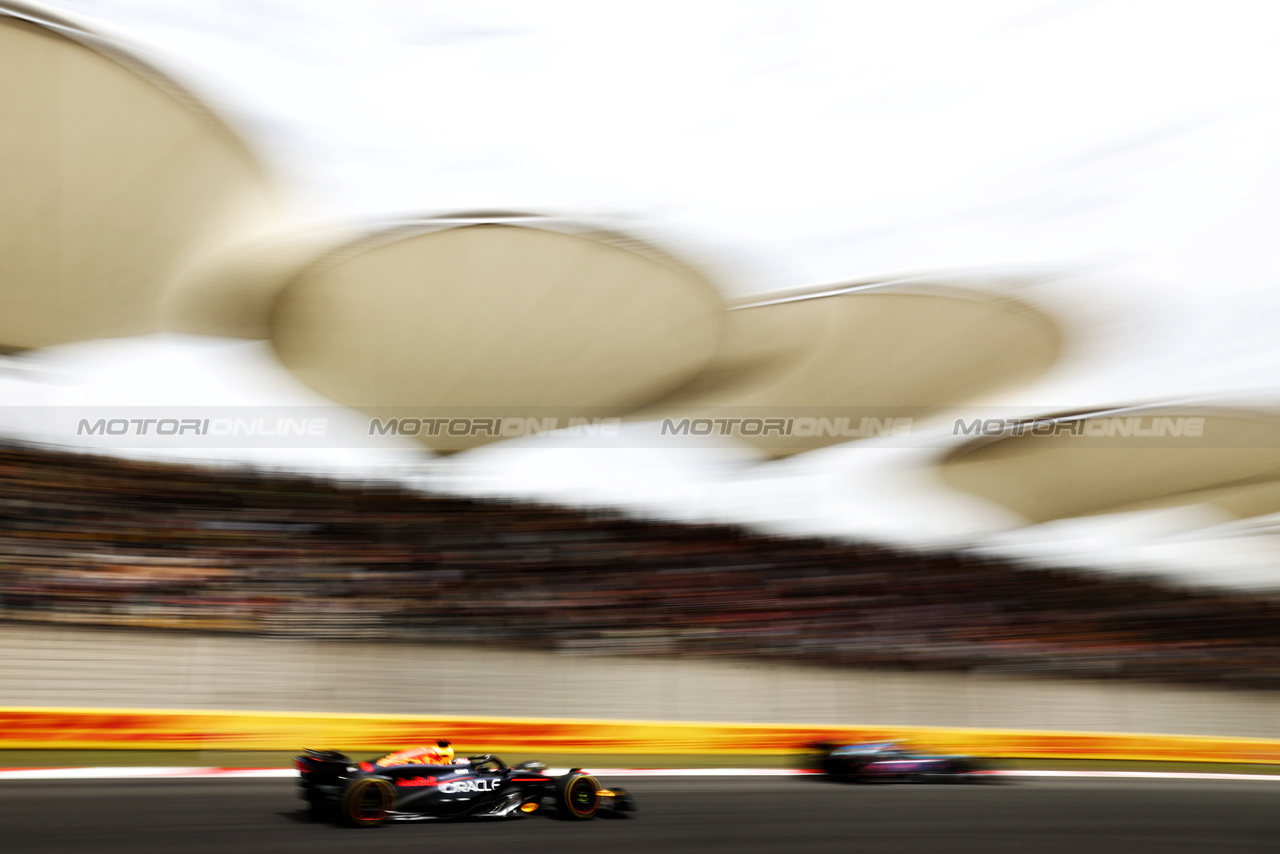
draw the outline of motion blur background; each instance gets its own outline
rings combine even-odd
[[[250,229],[248,203],[217,220],[223,239],[159,291],[298,277],[314,251],[289,249],[304,261],[258,260],[244,248],[297,238],[341,247],[354,236],[461,211],[527,211],[656,247],[709,283],[730,308],[891,282],[941,284],[1027,307],[1052,326],[1051,355],[1032,374],[915,417],[922,429],[834,445],[772,461],[744,442],[678,444],[645,439],[666,410],[633,406],[612,442],[567,432],[518,438],[441,456],[404,437],[370,436],[361,417],[289,361],[289,349],[258,334],[195,335],[189,322],[12,346],[0,363],[0,633],[0,705],[137,706],[488,714],[518,699],[525,714],[1157,731],[1280,737],[1280,547],[1274,510],[1229,513],[1205,491],[1271,486],[1280,345],[1273,236],[1280,227],[1280,111],[1274,6],[1056,2],[699,4],[198,2],[104,0],[44,4],[170,77],[235,128],[283,204]],[[1194,446],[1136,477],[1151,488],[1118,504],[1086,453],[1056,465],[1055,488],[1099,496],[1096,505],[1045,519],[956,484],[946,468],[972,446],[950,428],[954,418],[1030,418],[1143,405],[1212,418],[1240,411],[1266,428],[1227,447],[1257,473],[1172,487],[1173,472],[1219,466]],[[355,425],[344,442],[123,443],[49,426],[54,421],[227,411],[274,420],[311,406]],[[1012,377],[1030,355],[999,351],[982,356]],[[39,316],[83,314],[83,298],[70,291]],[[28,307],[17,275],[2,284],[16,316]],[[896,385],[878,360],[845,368]],[[463,222],[528,223],[529,217],[479,213]],[[405,361],[430,375],[447,367],[412,352]],[[1023,484],[1041,472],[1013,468],[1000,476]],[[375,689],[391,679],[409,686],[390,699]],[[6,120],[6,147],[29,129]]]

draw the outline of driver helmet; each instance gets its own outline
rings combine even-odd
[[[434,764],[445,765],[449,765],[454,763],[454,751],[449,741],[444,739],[436,741],[435,745],[427,748],[429,756],[434,760]]]

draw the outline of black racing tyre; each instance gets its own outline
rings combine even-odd
[[[307,800],[308,808],[307,810],[310,817],[316,821],[326,821],[334,818],[334,812],[332,807],[322,796],[315,792],[309,792]]]
[[[860,773],[863,764],[848,757],[838,756],[828,753],[822,760],[822,769],[827,776],[833,779],[841,781],[857,781],[861,779]]]
[[[396,795],[394,787],[386,780],[375,778],[363,778],[356,781],[349,786],[343,795],[341,807],[342,816],[350,824],[361,827],[373,827],[385,823],[395,805]]]
[[[984,780],[982,773],[986,768],[982,761],[970,758],[965,758],[957,762],[952,768],[955,782],[970,783]]]
[[[576,819],[591,819],[599,812],[601,804],[600,791],[602,787],[597,779],[591,775],[579,772],[571,772],[556,781],[557,804],[567,816]]]

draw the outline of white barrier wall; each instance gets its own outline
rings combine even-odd
[[[1280,693],[961,674],[935,674],[834,669],[724,660],[596,657],[478,647],[403,645],[113,630],[0,626],[0,706],[120,707],[597,718],[846,725],[972,727],[1141,732],[1280,738]]]

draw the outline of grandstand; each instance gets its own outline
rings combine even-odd
[[[1274,596],[1202,591],[1078,571],[1044,570],[963,554],[905,552],[868,544],[758,536],[733,527],[644,521],[531,504],[490,503],[415,493],[393,484],[343,485],[304,477],[245,470],[215,470],[92,456],[10,443],[0,447],[0,618],[11,624],[111,626],[288,636],[516,646],[581,654],[724,657],[844,666],[1139,680],[1271,689],[1280,687],[1280,600]]]

